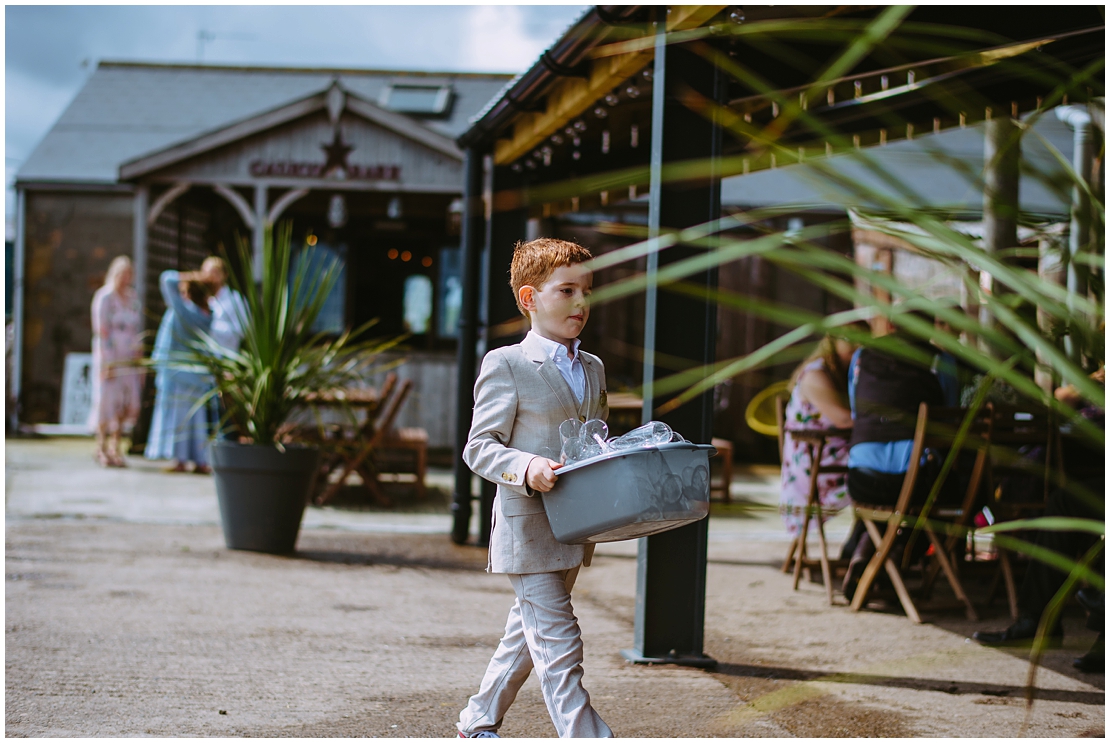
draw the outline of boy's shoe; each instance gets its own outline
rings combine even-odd
[[[496,732],[486,730],[482,730],[468,735],[459,730],[458,735],[459,738],[501,738]]]

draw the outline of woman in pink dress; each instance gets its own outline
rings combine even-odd
[[[142,355],[141,334],[141,317],[132,284],[133,272],[130,258],[119,255],[111,262],[103,286],[95,293],[92,304],[92,404],[89,423],[97,435],[96,460],[105,466],[124,467],[126,463],[120,452],[120,439],[124,429],[132,427],[138,418],[143,370],[138,365]]]
[[[847,369],[857,345],[830,335],[825,337],[811,356],[796,368],[791,381],[791,395],[785,409],[781,476],[780,513],[787,531],[792,538],[798,536],[802,528],[809,492],[811,472],[811,457],[808,444],[793,440],[790,429],[852,428],[852,419],[847,397]],[[850,503],[845,474],[824,474],[817,477],[818,496],[824,522]],[[830,437],[826,441],[821,460],[822,466],[847,464],[849,444],[843,437]],[[816,530],[816,519],[811,519],[810,528]]]

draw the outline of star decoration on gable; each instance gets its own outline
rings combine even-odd
[[[348,168],[347,157],[354,148],[343,141],[341,132],[337,127],[333,140],[330,144],[322,144],[321,146],[327,156],[324,168],[324,174],[329,175],[338,170],[342,170],[345,174]]]

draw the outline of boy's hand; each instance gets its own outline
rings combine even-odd
[[[541,493],[551,491],[557,479],[555,471],[564,465],[547,458],[538,456],[529,462],[526,472],[526,484],[533,490]]]

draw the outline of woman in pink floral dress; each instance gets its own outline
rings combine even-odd
[[[826,335],[812,355],[797,368],[791,381],[791,397],[785,408],[781,478],[780,513],[789,536],[796,537],[801,531],[808,499],[811,470],[811,457],[808,444],[794,440],[790,433],[791,429],[851,428],[852,420],[847,395],[847,369],[856,345],[846,340]],[[845,474],[823,474],[818,477],[818,495],[824,522],[850,503]],[[849,443],[843,437],[830,437],[826,441],[821,460],[822,466],[847,464]],[[816,519],[811,519],[810,528],[816,530]]]
[[[142,369],[137,365],[142,356],[141,334],[141,317],[132,284],[133,274],[131,260],[125,256],[117,256],[109,266],[104,285],[95,293],[92,304],[92,327],[93,331],[92,354],[92,402],[89,425],[96,431],[98,444],[96,458],[104,466],[127,466],[120,452],[120,438],[125,428],[133,426],[138,417],[141,395]]]

